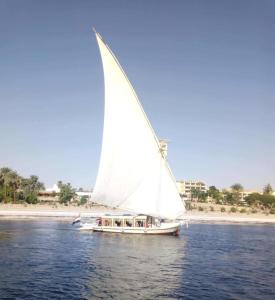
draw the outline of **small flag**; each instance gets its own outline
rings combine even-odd
[[[76,217],[72,223],[73,226],[75,224],[81,222],[81,218],[79,215],[77,218]]]

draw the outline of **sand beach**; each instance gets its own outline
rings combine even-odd
[[[86,206],[68,205],[68,206],[57,204],[52,205],[48,204],[37,204],[33,205],[29,204],[0,204],[0,218],[10,219],[19,218],[33,218],[37,219],[46,218],[72,219],[78,216],[79,214],[83,217],[94,217],[101,216],[105,214],[120,214],[125,212],[117,209],[113,209],[99,205],[84,205]],[[204,211],[193,210],[191,211],[187,211],[185,218],[188,222],[200,223],[204,222],[209,223],[221,222],[244,223],[275,223],[275,215],[270,214],[266,214],[262,212],[252,213],[243,213],[237,212],[235,213],[229,212],[229,207],[225,207],[227,212],[219,212],[220,206],[214,206],[214,211],[210,211],[205,208]]]

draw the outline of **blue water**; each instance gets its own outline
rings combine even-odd
[[[82,232],[76,231],[68,222],[54,221],[14,221],[0,220],[0,299],[7,299],[275,299],[275,226],[265,225],[227,225],[191,224],[188,229],[183,228],[182,234],[178,237],[168,236],[144,236]]]

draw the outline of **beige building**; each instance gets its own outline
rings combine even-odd
[[[187,200],[191,200],[191,192],[194,188],[203,192],[207,192],[208,191],[208,187],[203,181],[185,180],[179,180],[176,182],[180,194]]]
[[[39,191],[38,194],[38,201],[44,203],[42,202],[47,203],[55,203],[59,201],[59,199],[58,194],[54,191]]]

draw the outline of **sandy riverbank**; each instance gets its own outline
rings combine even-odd
[[[10,219],[15,218],[37,218],[35,219],[44,218],[76,218],[80,213],[82,217],[95,217],[103,215],[107,213],[112,214],[121,214],[123,211],[107,208],[103,206],[93,206],[89,205],[83,206],[75,206],[71,205],[67,206],[61,205],[45,205],[47,204],[40,205],[4,204],[0,204],[0,218]],[[216,209],[214,212],[208,211],[201,212],[196,210],[188,211],[186,214],[186,219],[190,222],[223,222],[246,223],[275,223],[275,215],[267,215],[263,213],[257,213],[253,214],[249,213],[237,213],[221,212]]]
[[[84,217],[90,217],[99,216],[103,215],[107,213],[122,213],[122,211],[111,209],[100,205],[92,206],[93,205],[80,206],[68,205],[68,206],[57,204],[58,205],[38,204],[34,205],[28,204],[0,204],[0,218],[11,218],[22,217],[20,218],[27,217],[51,217],[70,218],[74,218],[80,215]]]

